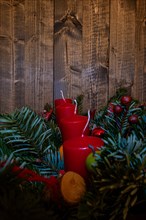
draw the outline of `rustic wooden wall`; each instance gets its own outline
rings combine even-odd
[[[37,111],[42,111],[44,104],[48,102],[53,104],[53,99],[61,97],[60,90],[63,90],[65,97],[76,98],[79,94],[84,94],[84,112],[88,109],[98,109],[105,105],[107,101],[115,92],[119,87],[126,87],[131,95],[143,102],[146,102],[146,0],[45,0],[0,0],[0,112],[10,112],[17,108],[27,105]]]
[[[0,74],[1,78],[0,85],[0,101],[1,105],[0,110],[2,112],[9,112],[17,108],[27,105],[38,111],[42,110],[45,102],[53,102],[53,37],[54,15],[54,2],[50,0],[0,0]]]

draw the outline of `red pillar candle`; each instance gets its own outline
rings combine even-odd
[[[56,108],[55,112],[56,114],[56,118],[58,126],[61,127],[61,121],[63,118],[67,118],[71,117],[76,114],[76,105],[68,103],[60,105],[57,107]]]
[[[89,135],[89,126],[86,127],[85,132],[84,130],[86,123],[87,125],[88,117],[86,116],[78,115],[74,115],[71,117],[67,118],[63,118],[61,121],[61,130],[63,141],[65,141],[72,138],[77,137],[81,137],[83,135]]]
[[[62,98],[60,99],[55,99],[54,104],[55,102],[55,108],[59,106],[60,105],[70,103],[71,104],[72,103],[72,99],[68,98],[64,99]]]
[[[72,103],[72,99],[68,98],[64,98],[64,95],[62,90],[60,90],[60,91],[62,98],[58,99],[55,100],[55,108],[59,105],[63,104]]]
[[[64,161],[65,171],[73,171],[79,174],[86,179],[88,171],[87,171],[85,162],[87,157],[92,151],[89,147],[89,145],[93,146],[96,151],[98,146],[99,147],[100,147],[104,145],[104,142],[99,138],[91,136],[84,136],[82,137],[78,137],[71,139],[67,140],[63,143],[63,147]]]

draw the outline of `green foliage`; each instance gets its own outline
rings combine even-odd
[[[129,210],[135,205],[140,202],[142,202],[144,199],[146,203],[146,198],[140,196],[143,195],[146,188],[146,142],[139,140],[132,133],[127,139],[120,136],[118,140],[116,145],[112,146],[107,144],[105,147],[101,148],[100,153],[96,157],[97,163],[98,164],[94,165],[95,173],[91,182],[90,189],[87,193],[84,202],[80,206],[80,215],[82,212],[82,205],[85,207],[87,214],[85,215],[92,219],[97,219],[102,216],[104,220],[108,215],[110,220],[117,219],[126,219]]]
[[[74,220],[78,218],[76,217],[77,211],[77,207],[71,207],[67,204],[60,198],[59,202],[50,195],[49,187],[48,189],[44,184],[35,184],[32,182],[30,182],[24,178],[19,178],[19,174],[23,171],[14,169],[18,163],[21,168],[22,166],[18,158],[14,159],[12,152],[11,155],[6,157],[7,156],[1,153],[0,162],[0,218],[3,220],[16,219],[20,219],[24,220],[28,219],[37,220],[46,219],[57,220]]]
[[[53,120],[51,120],[48,122],[42,117],[38,115],[33,111],[27,107],[23,107],[22,109],[18,110],[11,114],[0,114],[0,134],[1,142],[3,142],[4,148],[2,145],[0,150],[2,154],[10,155],[12,152],[14,158],[19,157],[21,163],[22,163],[29,168],[36,170],[41,174],[47,176],[54,175],[58,175],[59,170],[64,168],[63,162],[60,158],[59,148],[62,143],[61,134],[59,129]]]
[[[11,114],[0,114],[0,161],[5,164],[0,167],[0,216],[4,219],[8,219],[12,218],[19,219],[58,219],[67,220],[71,219],[94,220],[126,220],[129,213],[133,212],[139,205],[146,206],[146,117],[145,106],[138,103],[138,101],[133,99],[126,105],[121,102],[121,97],[126,94],[126,90],[120,89],[109,101],[105,107],[95,114],[94,120],[91,121],[91,129],[98,127],[102,128],[105,132],[102,138],[105,146],[100,149],[100,153],[96,154],[96,163],[93,164],[94,173],[89,174],[89,181],[87,185],[87,191],[81,202],[74,207],[65,203],[65,201],[60,200],[59,203],[60,208],[52,201],[50,196],[47,200],[44,197],[43,184],[38,185],[27,182],[17,177],[17,173],[14,174],[11,170],[16,163],[21,167],[27,167],[40,173],[40,174],[48,177],[52,175],[58,176],[59,170],[64,168],[63,162],[60,156],[59,148],[62,144],[61,132],[55,122],[55,115],[48,121],[27,107],[17,110]],[[83,96],[79,96],[77,99],[79,113],[82,114],[82,106]],[[133,115],[138,116],[138,120],[131,123],[128,118]],[[119,113],[114,111],[114,106],[120,105],[123,110]],[[47,110],[51,106],[46,106]]]
[[[136,100],[132,100],[128,105],[124,105],[121,101],[122,94],[118,91],[117,95],[110,99],[109,103],[103,109],[96,113],[94,120],[92,122],[93,129],[96,127],[101,127],[105,132],[102,138],[105,146],[100,149],[100,153],[95,155],[96,157],[96,163],[94,163],[93,167],[95,171],[90,177],[89,188],[83,200],[79,206],[79,211],[78,215],[80,219],[88,220],[93,219],[114,220],[118,219],[125,220],[130,212],[140,203],[142,204],[146,204],[146,196],[145,192],[146,188],[146,125],[145,120],[146,114],[144,106],[140,106]],[[138,116],[138,120],[134,123],[130,123],[129,118],[133,114]],[[114,111],[113,107],[119,104],[122,108],[122,112],[118,113]]]
[[[16,165],[16,161],[11,157],[13,156],[9,156],[7,159],[6,164],[5,162],[2,166],[2,162],[1,160],[0,169],[0,218],[3,220],[16,219],[20,219],[24,220],[29,219],[35,220],[46,219],[50,219],[55,220],[60,219],[58,213],[56,213],[56,208],[52,202],[52,201],[48,199],[47,202],[44,198],[42,188],[38,187],[18,177],[19,171],[15,172],[13,172],[12,168]]]
[[[137,100],[132,99],[132,101],[128,104],[130,105],[123,105],[121,102],[121,98],[122,96],[117,92],[118,94],[117,99],[115,95],[114,97],[110,99],[111,101],[105,107],[95,114],[94,120],[92,121],[92,125],[103,128],[105,131],[105,136],[104,138],[105,142],[109,138],[114,141],[117,141],[120,132],[121,136],[126,137],[133,133],[133,134],[137,136],[138,139],[144,139],[144,137],[146,133],[146,112],[144,108],[144,106],[140,105]],[[133,115],[137,115],[138,117],[138,122],[134,124],[133,122],[133,124],[129,122],[129,117]],[[118,114],[114,112],[114,107],[116,106],[119,105],[122,109],[122,113]]]

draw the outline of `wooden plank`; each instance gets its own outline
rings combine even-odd
[[[1,107],[0,111],[9,112],[24,105],[30,106],[32,108],[37,111],[42,111],[45,104],[53,102],[53,25],[54,21],[53,16],[53,1],[49,0],[36,1],[36,0],[28,1],[30,0],[4,1],[0,0],[1,13],[0,28],[0,35],[1,71],[0,94]],[[3,97],[6,90],[7,92]]]
[[[11,0],[4,1],[0,0],[0,112],[4,112],[3,113],[12,111],[14,103],[13,94],[13,62],[11,58],[12,53],[13,49],[13,40],[12,31],[13,33],[12,26],[12,15],[11,10],[12,6],[11,4]]]
[[[136,1],[130,0],[112,0],[114,1],[109,1],[111,2],[110,9],[110,51],[109,56],[110,60],[109,65],[109,96],[115,95],[115,91],[121,87],[126,87],[129,92],[129,94],[131,94],[131,90],[134,82],[135,62],[135,10],[136,4],[135,6]]]
[[[138,0],[136,6],[136,17],[135,22],[136,20],[135,35],[135,70],[134,83],[132,93],[134,97],[138,99],[142,102],[146,102],[146,0],[142,1]]]
[[[0,0],[0,101],[0,112],[9,112],[23,105],[27,105],[37,111],[41,111],[46,102],[50,103],[53,102],[53,95],[56,98],[60,97],[60,90],[63,89],[65,97],[75,97],[80,94],[84,94],[84,110],[96,108],[98,109],[104,105],[110,96],[112,96],[119,87],[126,87],[130,94],[144,102],[146,101],[146,23],[145,19],[146,15],[146,0],[139,0],[135,1],[131,0],[83,0],[79,1],[73,0],[4,0]],[[54,35],[54,46],[53,43],[53,37]],[[53,27],[55,32],[53,35]]]
[[[53,1],[49,0],[31,0],[33,1],[26,0],[25,3],[26,10],[25,17],[26,15],[25,21],[26,33],[27,33],[26,37],[25,54],[25,91],[26,89],[25,98],[25,103],[30,106],[37,111],[41,111],[46,103],[50,103],[53,102],[53,21],[53,10],[54,12],[53,5]]]
[[[109,0],[104,1],[98,0],[95,1],[91,0],[85,0],[83,6],[84,10],[83,13],[83,77],[83,88],[85,96],[84,103],[84,107],[87,112],[87,109],[100,109],[107,102],[108,92],[108,58],[109,36]]]
[[[16,108],[20,108],[25,105],[25,77],[24,73],[25,65],[24,67],[25,59],[25,6],[24,1],[20,0],[18,1],[13,1],[13,6],[12,10],[13,14],[13,40],[13,52],[12,57],[14,66],[13,69],[13,73],[14,77],[13,81],[14,93],[14,107]]]
[[[54,98],[60,98],[61,96],[60,90],[63,90],[64,96],[67,97],[76,97],[82,93],[81,86],[81,82],[82,60],[82,1],[79,1],[55,0],[55,25],[54,29],[55,31],[54,35],[55,39],[54,44]]]
[[[144,64],[143,71],[144,78],[143,81],[143,95],[141,100],[146,103],[146,0],[145,0],[144,5],[144,15],[143,19],[144,17],[143,22],[143,26],[144,40],[144,61],[143,66]]]

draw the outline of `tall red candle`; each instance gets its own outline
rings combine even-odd
[[[65,141],[72,138],[77,137],[81,137],[83,135],[89,135],[89,126],[86,127],[85,132],[84,129],[86,124],[88,120],[88,117],[86,116],[78,115],[74,115],[71,117],[67,118],[63,118],[60,123],[61,123],[61,130],[63,141]]]
[[[76,114],[76,106],[74,104],[66,103],[67,104],[58,105],[60,106],[56,107],[55,114],[56,112],[56,118],[58,126],[61,127],[61,121],[63,118],[67,118],[71,117]]]
[[[82,136],[84,137],[79,137],[67,140],[63,143],[64,162],[65,167],[65,171],[73,171],[79,174],[83,177],[86,178],[87,176],[88,171],[87,171],[85,162],[87,157],[92,151],[89,147],[89,145],[93,146],[96,151],[97,147],[100,147],[104,145],[104,142],[99,138],[91,136]]]

